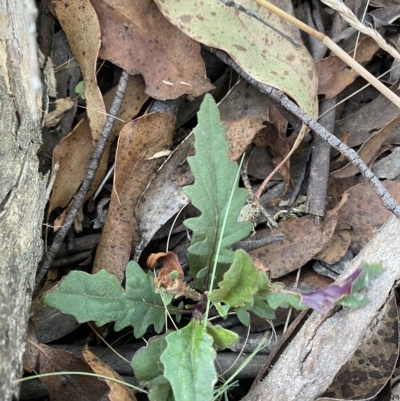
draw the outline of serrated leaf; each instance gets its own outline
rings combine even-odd
[[[236,333],[231,331],[224,328],[219,325],[214,326],[209,323],[207,325],[207,332],[213,337],[215,346],[222,350],[230,346],[234,343],[239,340],[239,335]]]
[[[126,290],[124,291],[116,277],[103,269],[93,275],[78,271],[73,271],[52,290],[41,298],[42,302],[49,306],[55,307],[63,313],[74,315],[78,322],[95,321],[97,326],[101,326],[109,322],[115,321],[115,330],[119,331],[125,327],[130,326],[134,327],[134,334],[137,339],[144,335],[149,325],[153,324],[156,332],[160,333],[164,326],[165,320],[165,311],[160,295],[155,292],[154,279],[151,273],[145,274],[138,264],[132,261],[127,264],[126,271]]]
[[[253,263],[249,255],[244,250],[237,250],[234,254],[234,259],[232,265],[224,275],[223,281],[219,283],[219,288],[211,292],[208,297],[213,302],[223,302],[232,306],[233,307],[243,307],[246,303],[253,304],[253,300],[258,288],[257,284],[259,279],[259,272]]]
[[[200,322],[193,320],[184,328],[166,335],[166,339],[168,346],[161,356],[161,361],[164,366],[164,375],[171,384],[175,399],[181,401],[209,401],[213,399],[213,389],[217,379],[217,375],[214,363],[216,357],[216,353],[213,347],[213,338],[204,329]]]
[[[170,0],[155,0],[156,4],[167,19],[189,36],[198,41],[211,47],[223,49],[251,76],[258,81],[280,89],[294,99],[305,112],[314,118],[318,117],[318,103],[317,99],[318,79],[313,59],[302,42],[298,31],[294,30],[290,24],[271,13],[251,0],[242,0],[238,3],[243,7],[259,16],[265,23],[260,21],[233,7],[229,7],[219,0],[194,0],[190,1]],[[274,1],[275,5],[285,8],[292,8],[290,2]],[[297,45],[289,39],[297,39]]]
[[[246,201],[248,194],[246,189],[238,187],[235,181],[238,169],[237,163],[229,161],[228,145],[225,134],[225,129],[221,123],[219,111],[211,95],[207,94],[205,97],[198,113],[198,125],[194,130],[196,155],[187,158],[196,182],[192,185],[184,187],[183,190],[193,204],[202,214],[198,217],[185,220],[185,225],[194,232],[188,256],[191,277],[196,277],[201,269],[211,266],[216,257],[218,239],[222,236],[222,242],[217,263],[226,264],[231,263],[233,259],[233,252],[229,249],[231,245],[247,236],[252,228],[252,222],[238,222],[237,218]],[[222,233],[223,220],[227,212],[228,203],[232,189],[234,192],[223,234]]]

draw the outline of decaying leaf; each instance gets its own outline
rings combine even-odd
[[[316,67],[318,74],[318,83],[319,81],[318,92],[319,95],[324,94],[326,99],[330,99],[339,94],[359,76],[359,74],[338,57],[334,55],[318,61],[316,63]],[[375,40],[370,37],[366,37],[358,43],[356,54],[356,61],[361,64],[370,61],[373,56],[379,48],[379,46]],[[353,57],[354,51],[349,54]]]
[[[246,14],[226,5],[222,1],[208,0],[197,0],[189,2],[182,2],[178,0],[156,0],[156,3],[166,18],[188,35],[201,43],[227,51],[232,58],[251,76],[258,81],[262,82],[280,89],[293,98],[307,114],[316,119],[318,112],[318,104],[316,95],[318,83],[314,63],[306,48],[301,42],[299,32],[291,25],[250,0],[243,0],[240,5],[253,11],[275,28],[274,30]],[[281,0],[275,2],[278,7],[286,8],[288,12],[292,11],[292,4]]]
[[[280,223],[280,227],[271,231],[273,232],[282,232],[285,238],[281,241],[249,252],[252,258],[258,258],[270,269],[272,278],[277,278],[289,273],[301,267],[308,261],[324,248],[332,236],[335,229],[338,217],[338,212],[343,202],[334,209],[327,212],[325,217],[319,227],[314,224],[312,216],[307,216],[293,220]],[[271,230],[267,228],[257,232],[253,238],[257,239],[265,235],[265,230]]]
[[[116,166],[114,174],[114,186],[105,224],[97,251],[93,269],[94,273],[103,268],[114,274],[122,281],[126,265],[130,259],[132,241],[135,247],[139,241],[139,228],[134,212],[138,200],[160,166],[162,159],[151,159],[156,153],[171,147],[175,123],[175,117],[167,113],[158,112],[145,115],[124,126],[120,134],[116,157]]]
[[[84,118],[69,135],[64,138],[55,148],[53,154],[53,167],[57,161],[61,164],[53,187],[50,202],[49,213],[57,207],[65,207],[71,200],[85,178],[91,157],[94,151],[93,143],[91,143],[91,133],[88,118]],[[93,193],[97,188],[104,176],[107,166],[110,148],[111,144],[118,135],[125,122],[132,120],[138,113],[144,102],[147,100],[148,96],[144,94],[144,84],[143,79],[139,76],[129,78],[127,86],[127,90],[123,100],[119,115],[120,120],[116,121],[108,144],[105,150],[98,169],[91,191]],[[116,88],[112,88],[104,97],[104,102],[107,108],[110,107],[115,95]]]
[[[352,237],[350,248],[353,253],[359,253],[364,246],[370,241],[378,229],[384,224],[391,214],[384,206],[381,200],[372,188],[369,183],[363,183],[355,186],[346,191],[348,200],[339,211],[339,220],[349,224],[353,228]],[[400,200],[400,181],[384,181],[382,184],[396,200],[398,203]]]
[[[367,164],[371,162],[378,153],[381,147],[395,127],[398,127],[400,122],[400,117],[398,117],[386,125],[380,130],[372,135],[362,146],[358,152],[359,157]],[[345,167],[341,168],[341,169],[331,173],[331,176],[338,178],[345,178],[350,177],[360,172],[353,163],[348,163]]]
[[[105,1],[93,0],[93,5],[99,17],[102,36],[102,46],[100,50],[100,57],[114,63],[133,75],[142,74],[146,83],[146,93],[153,98],[163,100],[176,98],[183,94],[188,94],[196,97],[214,88],[206,76],[204,64],[200,54],[200,45],[183,33],[164,18],[152,0],[109,0]]]
[[[104,362],[102,361],[91,352],[86,344],[82,352],[82,355],[87,364],[91,367],[96,374],[98,374],[114,378],[120,381],[124,382],[124,379],[109,366]],[[111,380],[104,379],[110,389],[109,393],[107,395],[110,401],[137,401],[136,397],[131,389],[124,385]]]
[[[231,161],[238,160],[242,155],[248,146],[252,141],[254,137],[260,130],[264,128],[263,122],[260,118],[254,117],[248,117],[243,119],[232,121],[222,121],[226,129],[226,135],[229,145],[229,157]]]
[[[52,399],[56,399],[62,401],[78,401],[84,399],[100,399],[107,394],[108,390],[107,385],[103,382],[99,381],[96,377],[81,375],[59,375],[40,378],[49,392]],[[75,357],[72,353],[50,347],[44,344],[37,344],[40,357],[39,359],[40,367],[39,373],[68,372],[74,371],[82,373],[83,372],[93,373],[88,364],[81,359]]]
[[[101,41],[99,21],[90,0],[71,0],[67,2],[60,0],[52,0],[57,17],[67,37],[71,50],[79,64],[84,78],[87,109],[90,123],[91,133],[94,143],[98,141],[104,126],[106,119],[106,112],[101,92],[97,84],[96,73],[96,65]]]

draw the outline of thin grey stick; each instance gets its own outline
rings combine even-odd
[[[359,157],[357,153],[342,142],[318,123],[305,113],[281,91],[268,85],[258,82],[241,69],[237,63],[226,53],[217,49],[210,49],[210,51],[231,67],[250,83],[257,88],[263,93],[268,95],[273,102],[282,106],[301,121],[308,127],[320,136],[334,148],[347,157],[357,168],[361,173],[370,183],[374,190],[381,199],[385,207],[400,219],[400,207],[392,196],[388,192],[379,180]]]
[[[121,76],[115,96],[104,126],[103,131],[90,162],[86,176],[74,200],[70,210],[65,220],[63,225],[56,234],[47,254],[45,252],[41,265],[38,270],[35,283],[35,290],[36,290],[52,263],[68,231],[72,225],[75,217],[77,213],[82,206],[86,196],[92,185],[94,180],[99,163],[110,136],[120,109],[125,92],[129,76],[127,72],[123,71]]]
[[[263,19],[260,16],[257,12],[247,9],[241,5],[233,1],[227,0],[219,0],[223,3],[228,7],[232,7],[240,11],[245,13],[251,17],[255,18],[257,20],[265,25],[280,35],[291,43],[296,47],[300,47],[298,41],[285,34],[273,26],[269,24]]]

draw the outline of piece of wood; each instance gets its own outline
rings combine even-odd
[[[42,256],[43,247],[41,237],[43,214],[46,201],[46,178],[39,173],[39,163],[36,155],[41,141],[40,105],[40,79],[37,52],[35,24],[36,8],[33,0],[10,0],[0,4],[0,184],[0,358],[0,389],[1,399],[6,401],[18,396],[18,385],[14,382],[22,375],[22,358],[24,353],[26,332],[32,290],[37,266]]]
[[[246,401],[267,401],[314,400],[322,395],[329,386],[342,365],[350,358],[376,321],[379,317],[379,311],[387,300],[392,289],[400,279],[400,221],[393,215],[364,249],[349,265],[337,281],[341,281],[364,263],[382,263],[384,271],[364,290],[370,301],[367,306],[355,309],[343,308],[330,314],[324,315],[314,312],[291,343],[285,350],[266,378],[241,400]]]

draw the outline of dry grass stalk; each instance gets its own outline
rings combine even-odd
[[[377,42],[382,49],[386,51],[394,58],[400,62],[400,54],[397,49],[387,43],[383,37],[374,29],[365,25],[359,21],[352,11],[340,0],[320,0],[325,4],[336,11],[340,13],[341,17],[351,25],[362,33],[371,37]]]
[[[286,21],[294,25],[305,32],[319,40],[348,65],[354,69],[361,76],[365,79],[381,93],[391,101],[398,107],[400,108],[400,99],[397,95],[384,85],[363,67],[351,57],[342,49],[328,37],[322,33],[317,31],[301,21],[265,0],[252,0]],[[389,45],[385,42],[387,47]]]

